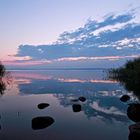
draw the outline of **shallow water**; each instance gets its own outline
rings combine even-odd
[[[119,98],[123,94],[129,94],[118,82],[109,80],[106,79],[106,73],[102,70],[48,70],[46,71],[10,71],[13,78],[13,83],[9,86],[4,95],[0,97],[0,140],[6,140],[10,139],[29,140],[31,139],[36,140],[85,140],[128,140],[129,131],[128,126],[133,123],[128,119],[126,113],[128,105],[125,103],[121,102]],[[33,130],[33,123],[32,119],[38,117],[44,117],[48,116],[52,118],[54,122],[48,126],[43,128],[42,123],[37,124],[37,129]],[[73,104],[77,104],[81,105],[81,111],[74,112],[72,108]],[[37,105],[41,103],[47,103],[50,105],[43,109],[39,109]],[[77,99],[82,96],[86,98],[86,102],[77,101]],[[45,121],[43,125],[46,123]]]

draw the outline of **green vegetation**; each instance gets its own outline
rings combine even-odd
[[[109,78],[121,82],[128,91],[133,91],[134,94],[140,98],[140,58],[138,58],[127,62],[124,66],[120,68],[114,69],[109,70]]]

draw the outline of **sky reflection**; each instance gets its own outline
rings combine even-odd
[[[105,72],[101,71],[94,70],[96,71],[83,71],[79,73],[79,71],[72,71],[66,70],[68,71],[61,70],[63,71],[54,71],[49,73],[48,71],[39,71],[41,72],[35,71],[14,71],[12,72],[13,76],[15,79],[15,84],[17,84],[19,88],[21,94],[42,94],[51,93],[56,94],[54,93],[65,94],[76,94],[80,93],[84,94],[89,93],[95,93],[103,91],[102,93],[105,91],[109,92],[117,90],[122,90],[124,89],[118,85],[120,84],[116,81],[111,80],[107,80],[105,77]],[[66,73],[67,71],[67,75]],[[84,77],[83,75],[84,73]]]
[[[128,127],[131,123],[127,116],[126,112],[127,108],[127,104],[120,101],[120,96],[126,93],[130,95],[120,84],[114,81],[106,80],[104,71],[12,71],[11,73],[13,77],[14,82],[10,90],[6,90],[4,95],[0,98],[1,122],[1,132],[0,139],[5,139],[4,135],[6,131],[6,138],[15,137],[19,139],[24,136],[26,131],[29,131],[26,134],[26,139],[33,139],[37,140],[41,138],[46,138],[55,140],[58,139],[64,140],[66,139],[71,140],[73,136],[77,139],[84,140],[88,138],[97,140],[102,139],[127,140],[128,134]],[[38,105],[44,103],[49,104],[49,107],[39,110]],[[73,106],[77,103],[81,110],[78,110],[73,111]],[[37,118],[37,124],[35,121],[35,127],[32,127],[32,119]],[[79,97],[84,97],[86,100],[83,102],[79,101]],[[38,120],[45,123],[38,125]],[[51,118],[55,121],[55,123],[49,122]],[[34,136],[38,133],[37,137]],[[114,135],[116,136],[114,139]]]

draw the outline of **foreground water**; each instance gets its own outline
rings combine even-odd
[[[129,131],[128,128],[132,123],[128,118],[126,113],[128,105],[125,103],[121,102],[119,98],[124,94],[129,94],[131,98],[130,102],[135,98],[122,87],[118,82],[109,80],[106,79],[106,73],[102,70],[50,70],[46,71],[10,71],[13,78],[13,82],[7,90],[6,90],[4,95],[0,97],[0,139],[3,140],[13,139],[26,140],[82,140],[128,140]],[[43,117],[49,117],[54,120],[45,126],[45,120],[41,120]],[[45,108],[40,110],[37,105],[41,103],[46,103],[50,105]],[[74,110],[73,105],[75,104],[81,105],[81,109]],[[78,98],[81,97],[85,97],[87,101],[81,102]],[[34,122],[34,118],[39,119],[38,122]]]

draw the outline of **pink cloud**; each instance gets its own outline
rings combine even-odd
[[[60,58],[54,61],[74,61],[87,60],[114,60],[128,58],[136,58],[140,56],[140,55],[132,55],[128,56],[108,56],[94,57],[70,57]]]
[[[22,78],[31,79],[37,79],[44,80],[48,80],[52,78],[51,76],[47,76],[39,74],[33,74],[29,73],[31,74],[25,73],[14,73],[13,76],[14,77],[17,79],[17,78],[21,78],[24,79]]]
[[[38,61],[34,61],[30,60],[32,61],[4,61],[2,62],[6,65],[15,66],[28,66],[41,65],[51,63],[50,61],[44,61],[40,60]]]
[[[14,73],[13,76],[13,78],[14,76],[16,81],[14,82],[18,82],[21,83],[25,81],[26,83],[30,83],[31,81],[29,80],[33,79],[48,80],[52,79],[53,80],[57,80],[61,82],[76,83],[74,82],[80,83],[84,83],[88,82],[93,83],[107,83],[107,84],[111,83],[109,84],[114,83],[118,83],[117,81],[107,80],[96,79],[86,80],[79,79],[75,78],[76,79],[72,78],[54,78],[51,76],[44,75],[38,74],[33,74],[29,73],[31,74],[23,73]]]
[[[140,57],[140,55],[129,55],[127,56],[106,56],[90,57],[67,57],[61,58],[50,60],[35,60],[33,61],[31,57],[28,56],[24,57],[13,57],[13,59],[11,60],[7,60],[2,62],[6,65],[19,66],[23,67],[21,66],[29,66],[49,64],[55,62],[59,62],[68,61],[66,62],[73,61],[86,61],[91,60],[89,61],[104,60],[109,60],[114,61],[116,60],[128,58],[128,59],[131,58],[135,58]]]
[[[74,82],[83,83],[87,82],[96,83],[119,83],[117,81],[107,80],[100,80],[96,79],[88,80],[74,79],[66,79],[60,78],[57,80],[64,82],[68,82],[73,83]]]

